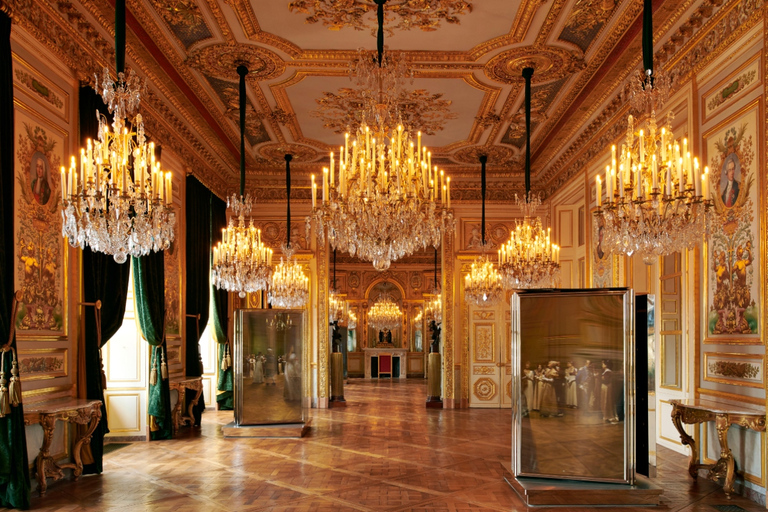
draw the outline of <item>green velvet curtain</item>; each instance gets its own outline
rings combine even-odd
[[[170,399],[170,391],[168,379],[162,377],[162,362],[167,360],[165,336],[164,252],[160,251],[138,258],[132,258],[136,310],[141,330],[150,347],[150,376],[154,370],[156,377],[156,384],[150,383],[149,389],[148,412],[150,419],[150,432],[151,440],[168,439],[172,438],[172,425]]]
[[[0,12],[0,346],[7,343],[13,321],[11,313],[14,290],[14,237],[13,233],[14,219],[14,118],[13,93],[13,69],[10,39],[11,33],[11,19],[4,12]],[[11,407],[11,413],[0,419],[0,507],[30,508],[30,484],[25,429],[23,417],[23,407],[20,403],[17,407]],[[4,360],[5,378],[10,381],[11,352],[0,353]],[[11,346],[16,347],[15,336]]]
[[[231,347],[228,342],[228,291],[212,289],[214,319],[214,334],[218,344],[218,365],[219,371],[217,385],[217,402],[220,410],[233,410],[233,368],[222,371],[221,364],[227,350],[227,346]],[[226,202],[212,195],[211,200],[211,229],[212,239],[209,247],[215,246],[221,239],[221,231],[227,225],[226,212]]]
[[[83,285],[84,301],[93,303],[98,300],[102,301],[101,316],[102,337],[99,341],[92,307],[85,310],[85,332],[84,339],[86,398],[102,400],[102,416],[99,425],[94,432],[90,444],[90,453],[94,462],[84,464],[83,474],[102,473],[103,441],[105,434],[109,432],[102,383],[102,362],[100,356],[100,349],[121,327],[125,312],[127,294],[130,277],[130,265],[115,263],[113,256],[94,252],[87,246],[82,252]],[[90,87],[81,87],[79,93],[80,147],[85,147],[87,138],[95,139],[98,134],[98,123],[96,112],[109,117],[108,109],[99,95]]]
[[[186,289],[186,315],[200,315],[199,326],[201,332],[197,333],[197,318],[186,317],[186,376],[201,376],[199,338],[208,322],[210,302],[211,240],[210,224],[211,204],[211,192],[193,176],[188,176],[186,180],[186,271],[185,275]],[[193,410],[195,423],[199,424],[205,404],[201,399]],[[186,399],[190,400],[194,397],[190,394]]]

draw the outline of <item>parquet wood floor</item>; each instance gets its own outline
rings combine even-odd
[[[304,439],[224,439],[219,428],[232,420],[232,412],[206,410],[200,430],[185,429],[179,439],[147,443],[135,443],[105,456],[104,474],[50,483],[46,497],[33,496],[32,509],[50,511],[261,511],[441,511],[450,512],[526,510],[511,488],[502,479],[500,463],[509,459],[511,419],[509,410],[437,410],[425,408],[426,381],[414,379],[401,382],[352,380],[345,390],[348,407],[325,410],[311,409],[312,432]],[[694,483],[686,474],[687,457],[660,448],[659,477],[655,480],[665,488],[661,506],[654,508],[619,508],[623,512],[650,511],[677,512],[716,512],[715,505],[737,505],[750,512],[764,510],[761,506],[739,497],[727,501],[720,486],[703,478]],[[534,508],[538,512],[555,511],[582,512],[590,508]]]

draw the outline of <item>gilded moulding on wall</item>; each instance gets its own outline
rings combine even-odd
[[[179,252],[178,240],[174,240],[168,250],[164,251],[165,300],[165,322],[166,334],[171,335],[181,335],[180,322],[180,287],[181,271],[178,250]],[[194,332],[186,334],[189,336],[195,336]],[[201,333],[205,326],[200,325]]]
[[[495,345],[495,328],[494,324],[474,324],[473,347],[473,363],[480,362],[493,362],[496,354]]]
[[[763,52],[758,52],[729,76],[712,87],[702,95],[701,103],[702,103],[703,118],[702,123],[706,123],[713,115],[716,115],[723,105],[730,104],[735,100],[759,85],[762,80],[762,76],[760,62],[760,57]]]
[[[66,134],[34,117],[29,109],[16,102],[15,107],[15,132],[17,136],[15,195],[16,199],[15,234],[16,258],[15,288],[23,291],[23,297],[15,321],[17,332],[39,335],[65,335],[66,301],[64,280],[65,264],[65,242],[61,235],[61,219],[59,213],[61,190],[58,170],[63,160],[62,152],[66,145]]]
[[[20,375],[23,381],[27,381],[65,377],[68,375],[67,366],[67,348],[46,348],[44,349],[19,349],[18,354]]]
[[[473,375],[495,375],[496,371],[496,366],[473,366]]]
[[[426,31],[433,31],[440,27],[441,22],[456,24],[460,23],[460,16],[472,12],[472,4],[465,0],[422,0],[418,2],[407,0],[390,0],[385,6],[384,11],[386,31],[392,33],[394,29],[405,30],[416,28]],[[290,11],[308,15],[305,22],[309,24],[320,23],[335,31],[348,27],[358,30],[375,29],[377,4],[361,0],[351,0],[340,2],[333,0],[294,0],[288,6]]]
[[[36,96],[45,101],[49,107],[61,117],[66,120],[68,116],[68,95],[62,90],[34,72],[29,64],[14,54],[13,56],[14,74],[15,80],[17,85],[22,85]]]
[[[443,130],[447,121],[457,119],[457,114],[449,110],[453,101],[443,99],[443,93],[430,93],[425,88],[408,91],[402,91],[395,100],[399,120],[402,124],[410,129],[417,129],[426,135],[433,135],[437,132]],[[340,88],[337,93],[329,92],[322,92],[322,97],[315,100],[319,106],[317,110],[310,112],[310,116],[318,118],[323,122],[323,126],[339,134],[349,131],[354,133],[364,121],[368,123],[374,123],[375,119],[363,119],[364,112],[370,112],[371,108],[362,108],[369,100],[365,99],[361,90],[356,88]],[[387,132],[391,131],[394,127],[385,127]]]
[[[726,353],[704,352],[704,380],[707,381],[747,387],[763,388],[765,383],[763,364],[763,356],[759,354]]]
[[[758,104],[755,102],[705,134],[705,160],[710,168],[710,198],[714,202],[715,222],[706,242],[706,341],[715,342],[729,341],[734,342],[759,343],[762,300],[760,295],[761,261],[759,232],[761,179],[757,171],[760,167],[760,157],[755,146],[758,135]]]

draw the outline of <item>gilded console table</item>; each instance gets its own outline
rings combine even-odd
[[[734,424],[760,432],[766,431],[766,409],[755,406],[743,405],[733,405],[702,399],[670,400],[673,407],[671,416],[674,424],[680,434],[682,444],[690,446],[691,450],[689,465],[689,473],[695,480],[698,475],[698,469],[709,469],[708,478],[714,481],[720,478],[724,479],[724,492],[729,499],[734,490],[735,467],[734,458],[728,444],[727,435],[730,425]],[[715,422],[720,445],[720,458],[713,464],[701,464],[695,440],[685,432],[682,424],[697,424],[710,421]]]
[[[194,420],[193,409],[198,403],[203,391],[202,377],[186,377],[183,379],[169,382],[170,389],[178,391],[178,400],[172,412],[174,433],[178,430],[181,425],[194,425]],[[186,398],[186,392],[188,389],[196,392],[195,396],[188,406],[186,416],[181,412]]]
[[[41,496],[45,495],[47,487],[46,479],[51,476],[55,481],[63,477],[62,468],[73,468],[75,480],[79,478],[83,470],[81,455],[82,448],[85,443],[90,443],[91,437],[101,418],[101,411],[102,401],[96,400],[66,398],[24,405],[24,421],[26,425],[40,424],[44,433],[43,442],[35,462],[38,487]],[[72,463],[57,464],[50,454],[50,447],[53,437],[55,426],[57,420],[87,426],[85,433],[77,437],[72,447]]]

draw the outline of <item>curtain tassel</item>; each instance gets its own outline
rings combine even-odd
[[[231,351],[229,346],[227,343],[226,348],[226,358],[228,367],[231,368],[232,366]]]
[[[164,351],[162,347],[160,347],[161,359],[161,378],[164,380],[168,380],[168,372]]]
[[[12,365],[9,392],[9,396],[10,404],[15,407],[21,403],[22,399],[22,395],[21,384],[19,376],[18,364],[16,350],[12,348]]]
[[[0,351],[0,418],[11,413],[8,389],[6,385],[7,382],[4,367],[5,355],[4,351]]]
[[[156,349],[153,350],[152,365],[150,374],[150,378],[149,382],[151,386],[157,385],[157,358]]]
[[[221,367],[221,371],[227,371],[229,368],[228,359],[228,345],[225,345],[225,353],[222,358]]]

